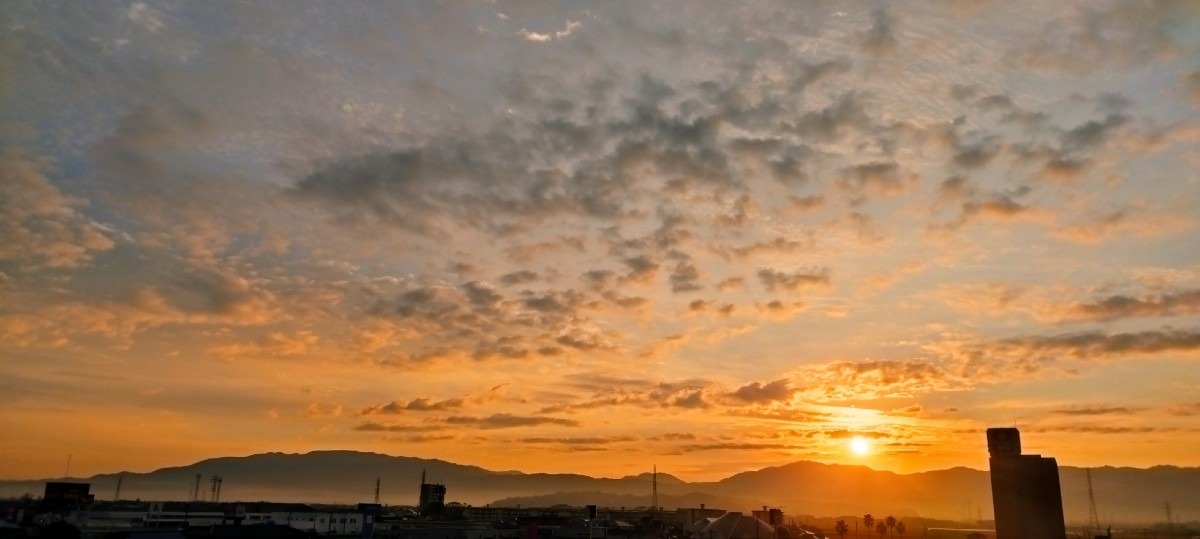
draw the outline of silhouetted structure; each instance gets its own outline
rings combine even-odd
[[[94,500],[94,496],[90,494],[90,483],[64,482],[46,482],[42,502],[45,509],[55,512],[91,504]]]
[[[421,515],[435,515],[441,513],[445,505],[445,501],[446,487],[441,484],[432,484],[426,482],[425,474],[423,471],[420,492],[418,510]]]
[[[997,539],[1062,539],[1067,536],[1062,506],[1062,497],[1057,464],[1054,458],[1021,454],[1020,434],[1017,428],[989,428],[987,432],[993,504]]]

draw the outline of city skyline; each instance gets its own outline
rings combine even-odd
[[[987,470],[986,427],[1019,426],[1028,453],[1053,453],[1061,466],[1200,466],[1196,368],[1200,353],[1200,4],[1184,2],[784,2],[511,3],[497,0],[467,3],[329,4],[324,3],[6,2],[0,10],[0,206],[0,431],[0,479],[58,478],[71,454],[71,475],[153,470],[218,456],[342,449],[441,459],[489,468],[616,477],[644,472],[648,462],[692,482],[804,459],[906,473],[963,466]]]

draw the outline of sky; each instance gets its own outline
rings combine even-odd
[[[493,469],[617,476],[657,469],[694,481],[805,459],[907,472],[962,466],[987,469],[985,428],[1018,425],[1026,449],[1074,466],[1200,465],[1200,6],[1190,1],[735,2],[206,2],[0,2],[0,433],[0,479],[154,470],[216,456],[345,449],[446,460]],[[849,451],[855,436],[871,442],[866,456]]]

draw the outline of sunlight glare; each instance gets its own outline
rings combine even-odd
[[[850,443],[850,447],[853,453],[860,456],[868,454],[870,449],[870,444],[863,436],[855,436]]]

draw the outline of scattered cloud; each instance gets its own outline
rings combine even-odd
[[[556,426],[575,427],[581,425],[577,420],[539,416],[522,416],[505,413],[497,413],[486,417],[466,416],[452,416],[445,419],[446,424],[457,426],[469,426],[487,430],[552,425]]]

